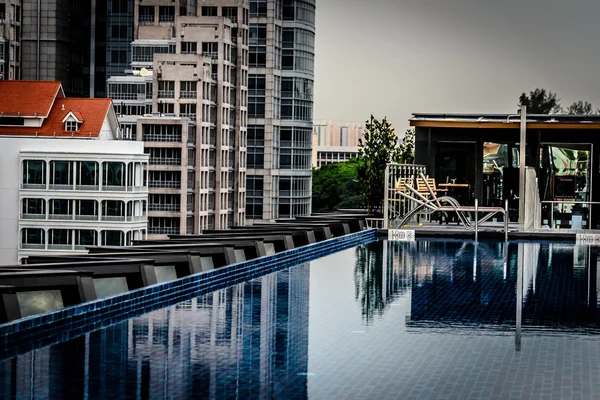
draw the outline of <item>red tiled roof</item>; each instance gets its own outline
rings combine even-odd
[[[36,127],[0,126],[0,135],[47,136],[90,137],[98,137],[106,117],[111,105],[111,99],[57,98],[48,116],[41,127]],[[79,120],[83,120],[83,124],[79,128],[77,132],[70,132],[65,131],[65,125],[62,121],[71,110]]]
[[[18,114],[22,116],[47,116],[56,97],[65,97],[60,82],[48,81],[20,81],[6,80],[0,82],[0,113],[13,116]]]

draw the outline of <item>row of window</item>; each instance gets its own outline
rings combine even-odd
[[[53,161],[47,162],[43,160],[23,160],[22,165],[23,176],[22,181],[24,188],[38,188],[47,184],[47,168],[49,168],[49,179],[50,189],[71,189],[75,186],[90,187],[98,186],[100,181],[105,188],[110,187],[142,186],[142,163],[111,162],[81,161]]]
[[[22,200],[22,219],[46,219],[46,211],[50,219],[65,219],[62,217],[69,217],[69,219],[92,220],[97,220],[100,215],[104,217],[129,217],[138,216],[142,217],[145,213],[145,201],[131,201],[127,202],[118,200],[105,200],[101,201],[82,199],[51,199],[48,201],[38,198],[26,198]]]
[[[46,230],[42,228],[23,228],[21,231],[21,238],[20,249],[46,249],[65,250],[82,249],[86,246],[122,246],[131,245],[132,233],[112,230],[102,230],[102,231],[78,229],[50,229]]]

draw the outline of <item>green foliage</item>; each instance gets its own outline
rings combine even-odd
[[[523,92],[519,99],[519,104],[527,106],[527,112],[533,114],[542,114],[559,113],[563,110],[560,105],[560,99],[557,99],[557,95],[553,92],[538,88],[528,94],[524,93]]]
[[[342,163],[335,163],[323,166],[319,169],[313,169],[312,192],[313,192],[312,205],[313,212],[324,212],[333,211],[339,209],[350,209],[363,208],[362,198],[359,193],[357,178],[358,159],[352,159]]]
[[[367,121],[363,136],[359,141],[358,173],[359,187],[369,214],[374,216],[382,214],[385,182],[385,171],[387,164],[393,162],[400,163],[402,160],[402,150],[398,145],[398,138],[390,123],[384,118],[381,122],[371,116],[370,120]]]
[[[570,105],[567,110],[567,113],[571,115],[588,115],[595,114],[592,104],[587,101],[583,101],[579,100]]]
[[[412,129],[407,129],[401,145],[401,162],[405,164],[412,164],[414,161],[414,146],[415,134]]]

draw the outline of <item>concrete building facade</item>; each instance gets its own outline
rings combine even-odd
[[[245,224],[246,149],[248,58],[248,23],[249,5],[247,1],[205,1],[194,7],[190,1],[135,1],[131,67],[132,75],[109,78],[107,85],[108,95],[114,99],[117,112],[124,129],[124,139],[144,141],[146,153],[150,155],[150,176],[149,231],[152,237],[174,234],[199,233],[202,229],[226,227]]]

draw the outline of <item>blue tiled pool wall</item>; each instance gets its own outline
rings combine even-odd
[[[5,358],[43,346],[63,341],[144,313],[168,306],[260,276],[319,258],[332,253],[374,241],[378,238],[376,228],[357,233],[335,238],[306,246],[245,262],[235,264],[187,277],[174,281],[143,288],[92,302],[82,304],[0,325],[0,358]]]
[[[130,393],[138,393],[137,398],[159,398],[179,399],[198,398],[243,399],[273,398],[298,399],[307,398],[309,328],[310,262],[299,265],[232,286],[103,328],[72,339],[0,361],[0,399],[17,398],[113,399],[135,397]]]

